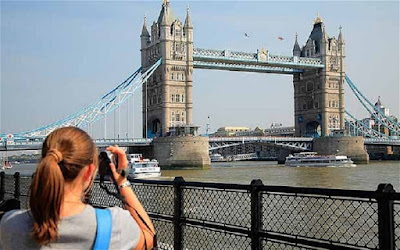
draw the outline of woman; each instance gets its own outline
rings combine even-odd
[[[5,249],[35,249],[39,248],[46,249],[93,249],[96,236],[96,213],[93,207],[84,203],[85,194],[90,190],[98,168],[98,154],[96,146],[88,134],[82,130],[74,127],[65,127],[53,131],[44,141],[42,151],[42,158],[37,167],[30,189],[29,210],[14,210],[5,214],[0,225],[0,248]],[[109,208],[112,218],[112,228],[109,249],[144,249],[145,245],[149,250],[153,245],[153,236],[155,231],[150,219],[131,188],[130,184],[124,176],[120,175],[119,171],[127,167],[128,162],[124,151],[117,146],[111,146],[106,149],[118,157],[118,169],[111,163],[110,168],[119,188],[120,193],[125,196],[126,204],[125,210],[118,207]]]

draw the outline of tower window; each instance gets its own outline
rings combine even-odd
[[[308,108],[309,109],[313,109],[313,101],[311,100],[309,100],[307,104]]]
[[[307,85],[307,91],[312,91],[314,87],[313,85],[315,84],[312,82],[308,82]]]
[[[173,93],[171,97],[171,102],[175,102],[175,95]]]

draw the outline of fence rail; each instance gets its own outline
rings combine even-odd
[[[131,179],[132,187],[151,217],[157,230],[160,249],[386,249],[400,249],[400,193],[396,193],[391,184],[380,184],[376,191],[366,191],[276,186],[266,186],[259,180],[253,180],[250,185],[192,182],[186,182],[182,177],[177,177],[172,181],[145,180]],[[15,198],[21,201],[22,207],[26,207],[27,203],[29,185],[31,180],[31,176],[22,176],[18,173],[12,176],[0,172],[0,200]],[[96,207],[122,206],[121,202],[112,196],[107,195],[96,180],[87,202]],[[113,183],[105,183],[110,189],[116,191]]]

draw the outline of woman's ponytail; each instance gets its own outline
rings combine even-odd
[[[61,170],[59,164],[63,160],[62,154],[56,149],[50,149],[39,163],[30,188],[30,207],[34,220],[32,232],[33,239],[40,245],[45,245],[56,240],[58,236],[57,226],[60,219],[60,210],[64,194],[64,178]]]
[[[43,143],[42,152],[42,158],[37,167],[30,189],[30,198],[29,202],[32,216],[34,220],[32,231],[32,236],[39,246],[48,244],[57,240],[58,236],[58,223],[60,219],[61,206],[64,198],[64,187],[73,182],[84,167],[94,163],[97,167],[97,150],[93,141],[85,131],[75,127],[64,127],[55,130],[48,135]]]

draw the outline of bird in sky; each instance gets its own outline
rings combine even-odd
[[[284,38],[280,36],[278,36],[278,39],[282,41],[283,39],[284,41]]]
[[[251,37],[246,33],[244,33],[244,36],[247,38]]]

